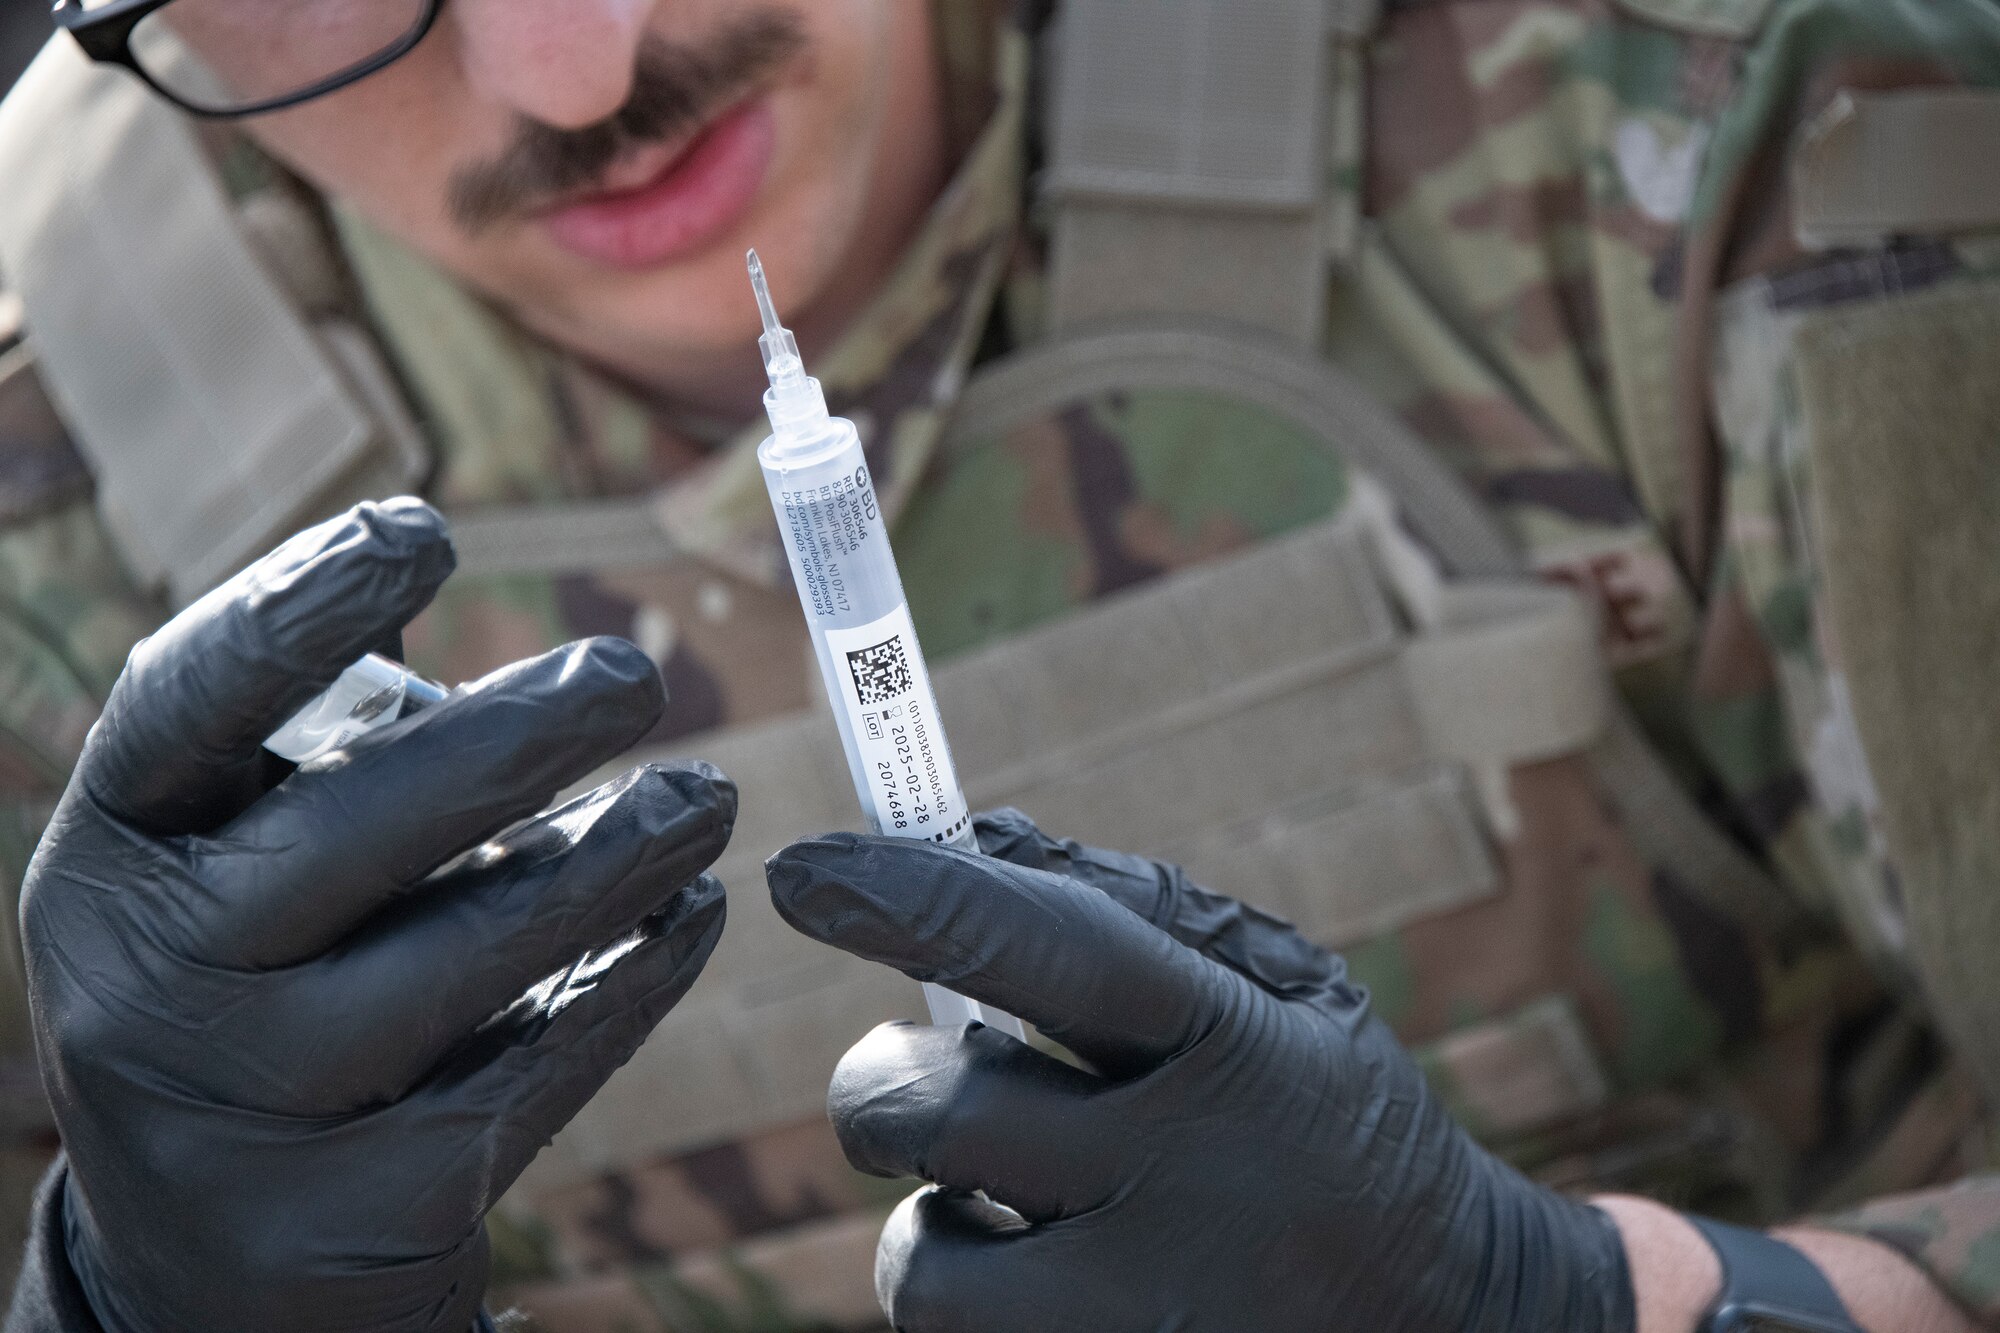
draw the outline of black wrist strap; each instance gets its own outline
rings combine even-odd
[[[1765,1234],[1690,1216],[1688,1220],[1699,1230],[1717,1254],[1722,1270],[1722,1293],[1696,1333],[1866,1333],[1851,1317],[1822,1271],[1798,1249]]]

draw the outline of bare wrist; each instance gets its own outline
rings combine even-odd
[[[1721,1288],[1721,1266],[1706,1241],[1678,1212],[1651,1201],[1630,1196],[1609,1196],[1591,1201],[1613,1220],[1625,1245],[1634,1287],[1638,1333],[1691,1333],[1713,1306]],[[1855,1321],[1871,1333],[1973,1333],[1977,1326],[1953,1305],[1920,1269],[1886,1246],[1848,1234],[1799,1228],[1772,1233],[1804,1253],[1823,1271]]]
[[[1612,1219],[1624,1241],[1634,1288],[1638,1333],[1690,1333],[1713,1305],[1721,1289],[1721,1266],[1705,1239],[1678,1212],[1649,1200],[1628,1196],[1606,1196],[1591,1201]]]

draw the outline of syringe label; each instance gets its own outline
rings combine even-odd
[[[946,745],[907,606],[866,625],[825,632],[868,786],[868,798],[884,833],[946,843],[963,831],[968,817]]]
[[[831,481],[803,489],[784,489],[775,496],[788,545],[798,558],[803,602],[812,617],[832,617],[852,611],[851,560],[871,541],[886,542],[882,518],[867,468],[863,464]]]

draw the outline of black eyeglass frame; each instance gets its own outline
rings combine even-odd
[[[139,23],[174,0],[116,0],[94,11],[85,10],[82,0],[55,0],[53,15],[56,24],[71,35],[91,59],[127,69],[163,98],[195,116],[219,120],[235,120],[291,108],[338,91],[382,70],[408,54],[430,34],[446,0],[424,0],[422,16],[402,38],[378,54],[296,92],[234,108],[216,108],[195,103],[165,87],[148,72],[131,48],[131,37]]]

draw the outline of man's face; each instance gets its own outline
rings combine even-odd
[[[538,330],[669,389],[699,388],[702,374],[738,367],[757,326],[742,266],[746,246],[762,250],[781,302],[809,326],[855,268],[886,265],[936,187],[936,115],[928,0],[449,0],[429,38],[395,66],[317,102],[250,122],[252,134],[281,160],[500,302]],[[166,11],[177,31],[212,67],[256,59],[267,0],[189,0]],[[389,0],[284,0],[327,6],[326,16],[395,8]],[[885,250],[881,233],[901,229]]]

